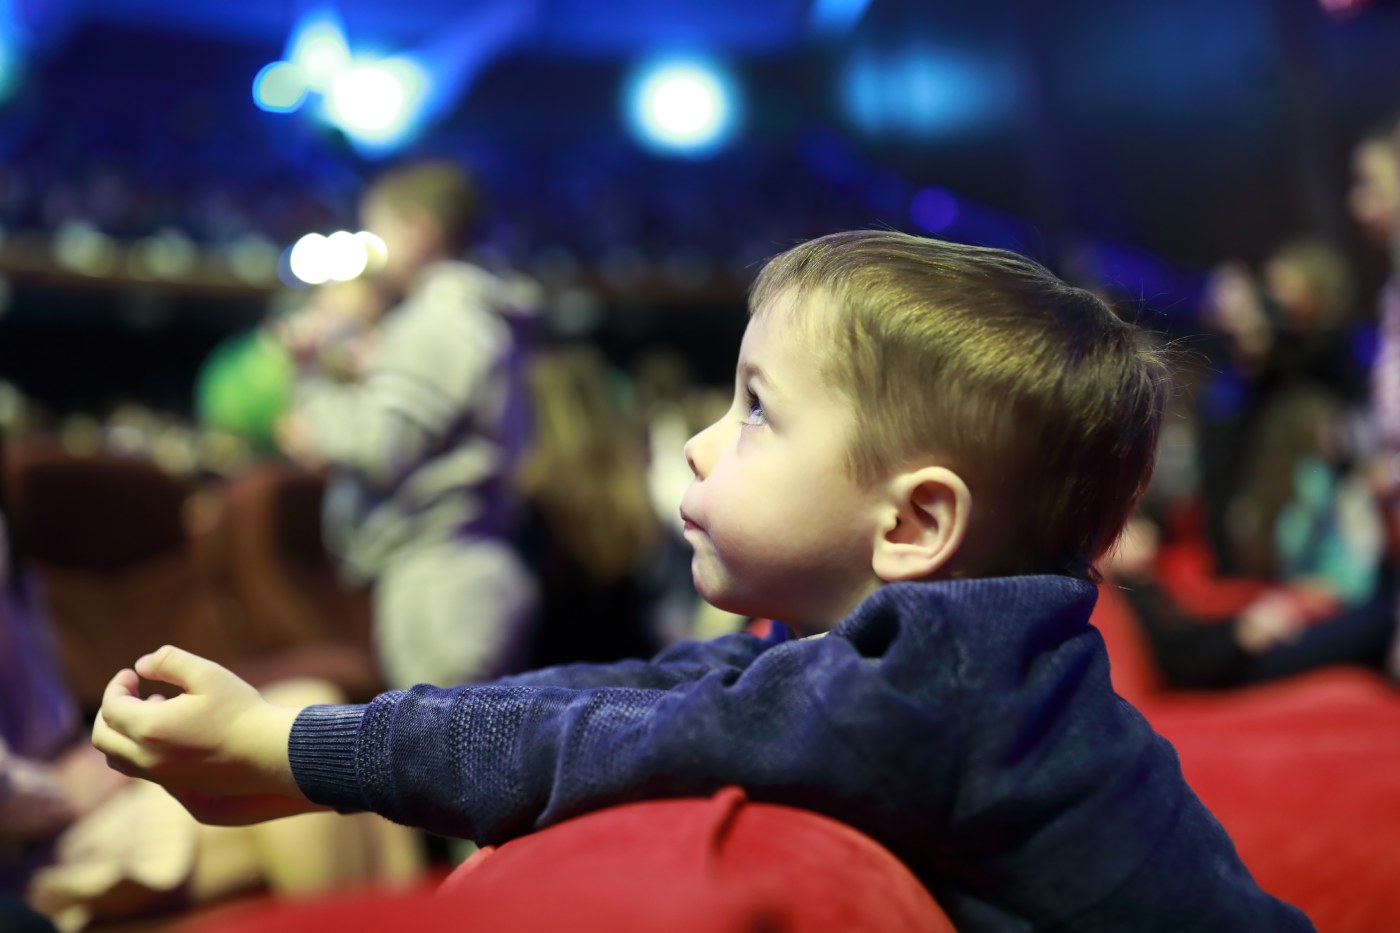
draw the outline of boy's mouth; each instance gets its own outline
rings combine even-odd
[[[683,523],[683,531],[686,532],[703,530],[682,508],[679,513]]]

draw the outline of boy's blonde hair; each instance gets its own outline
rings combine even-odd
[[[1096,579],[1092,563],[1113,543],[1151,475],[1166,386],[1166,366],[1138,328],[1119,319],[1102,300],[1086,290],[1070,286],[1031,260],[1006,251],[932,240],[889,231],[852,231],[814,239],[770,260],[754,284],[750,304],[752,314],[792,313],[814,301],[832,306],[806,323],[829,349],[821,362],[826,377],[848,395],[855,408],[856,431],[848,458],[853,478],[866,485],[932,456],[956,471],[974,492],[973,527],[959,571],[983,576],[1053,571]]]

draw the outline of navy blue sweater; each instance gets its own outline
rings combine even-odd
[[[961,930],[1214,931],[1311,931],[1304,915],[1261,891],[1238,858],[1230,838],[1185,783],[1173,748],[1111,689],[1104,643],[1088,621],[1097,591],[1087,582],[1049,576],[888,585],[876,592],[825,637],[771,644],[746,634],[675,646],[648,662],[546,669],[486,685],[445,689],[422,686],[384,694],[365,706],[312,707],[298,716],[289,745],[294,776],[309,799],[344,810],[373,810],[400,822],[492,844],[611,804],[665,797],[708,795],[724,785],[741,785],[752,798],[815,810],[855,826],[887,846],[921,878]]]

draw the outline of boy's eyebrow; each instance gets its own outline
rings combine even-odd
[[[742,361],[739,367],[739,377],[742,382],[756,382],[761,384],[766,392],[774,390],[774,386],[760,367],[750,361]]]

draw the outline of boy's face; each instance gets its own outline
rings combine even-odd
[[[809,329],[793,323],[793,316],[828,312],[819,308],[768,308],[751,318],[739,354],[734,402],[722,418],[687,442],[685,450],[694,478],[681,503],[686,538],[693,548],[692,573],[697,590],[710,604],[740,614],[778,619],[807,634],[831,628],[881,583],[872,570],[872,551],[877,530],[877,491],[858,486],[848,475],[846,456],[856,417],[848,398],[822,379],[820,355]]]

